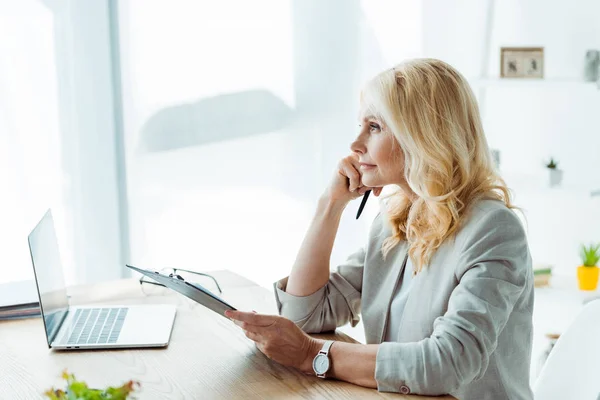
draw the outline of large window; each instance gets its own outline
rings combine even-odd
[[[201,270],[230,269],[266,285],[288,273],[312,215],[316,201],[329,180],[338,160],[349,153],[349,146],[357,130],[356,115],[360,85],[370,75],[421,47],[418,24],[376,24],[392,12],[408,21],[415,21],[416,3],[409,1],[397,6],[366,2],[265,0],[251,1],[129,1],[119,3],[126,153],[130,207],[131,251],[132,261],[146,267],[182,266]],[[364,243],[368,221],[377,207],[374,199],[364,220],[344,219],[332,262],[340,261]],[[400,33],[409,38],[405,41],[391,40]]]

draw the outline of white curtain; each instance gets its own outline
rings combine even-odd
[[[119,166],[117,123],[115,116],[115,83],[113,79],[110,1],[83,2],[76,0],[30,0],[16,1],[0,0],[0,189],[0,280],[8,281],[33,278],[27,236],[48,208],[52,208],[67,285],[120,278],[125,276],[126,232],[127,213],[123,208],[119,183],[123,174]]]
[[[0,203],[0,282],[31,279],[33,274],[27,241],[27,236],[48,206],[55,209],[58,230],[64,235],[64,183],[61,161],[57,87],[54,45],[54,30],[52,13],[38,1],[0,2]]]

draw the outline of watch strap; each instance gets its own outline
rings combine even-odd
[[[324,344],[322,348],[319,352],[319,354],[329,355],[328,354],[330,349],[334,341],[330,340],[327,340]]]

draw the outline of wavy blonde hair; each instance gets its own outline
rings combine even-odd
[[[393,234],[384,240],[382,250],[384,258],[400,241],[405,240],[409,243],[409,255],[415,264],[415,272],[421,271],[442,243],[456,233],[470,206],[480,199],[494,199],[502,201],[508,208],[516,208],[511,202],[511,195],[504,181],[496,172],[484,133],[477,103],[468,82],[458,71],[445,62],[434,59],[415,59],[398,65],[381,73],[368,82],[361,95],[362,100],[383,122],[394,135],[404,155],[404,175],[407,183],[416,196],[414,201],[400,190],[388,197],[387,212]]]

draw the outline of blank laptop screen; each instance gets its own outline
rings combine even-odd
[[[49,346],[53,340],[68,310],[68,302],[58,244],[51,212],[49,209],[28,237],[34,272],[40,300],[41,309]]]

